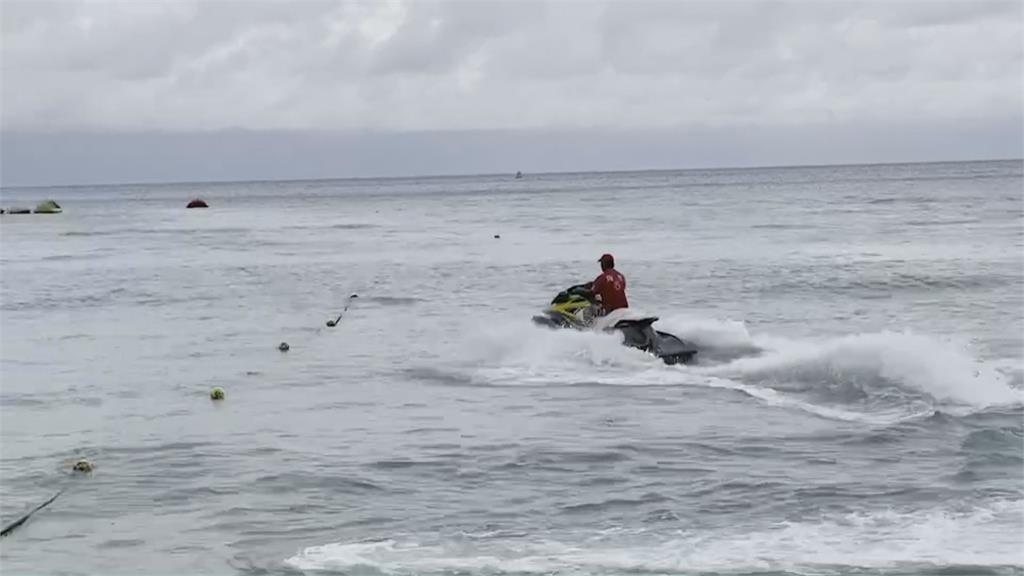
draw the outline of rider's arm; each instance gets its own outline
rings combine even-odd
[[[600,300],[600,290],[602,289],[605,282],[603,273],[602,275],[598,276],[594,281],[590,283],[589,289],[592,295],[592,299],[596,300]]]

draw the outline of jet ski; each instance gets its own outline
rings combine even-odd
[[[628,308],[615,310],[604,316],[595,315],[597,302],[586,284],[580,284],[569,288],[558,293],[551,302],[550,307],[532,318],[535,324],[552,328],[573,328],[578,330],[611,331],[620,331],[624,337],[624,345],[643,350],[660,358],[667,364],[671,365],[690,362],[697,353],[696,347],[671,334],[655,330],[652,325],[659,317],[644,315]]]

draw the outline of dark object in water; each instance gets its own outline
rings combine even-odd
[[[495,239],[499,239],[501,238],[500,234],[495,234],[494,237]]]
[[[577,285],[560,292],[552,301],[550,307],[541,314],[533,317],[533,323],[552,328],[574,328],[578,330],[620,331],[624,338],[623,344],[653,354],[669,365],[689,362],[699,352],[695,346],[671,334],[655,330],[652,325],[658,318],[654,316],[645,316],[637,314],[629,309],[616,310],[603,317],[592,317],[592,307],[595,301],[587,285]]]
[[[31,210],[27,208],[12,208],[7,211],[7,213],[12,215],[25,214],[30,214]]]
[[[64,491],[63,489],[59,491],[52,497],[27,513],[17,520],[0,531],[0,537],[4,537],[23,524],[34,514],[50,504],[58,498]]]
[[[208,204],[204,200],[200,199],[194,199],[188,203],[186,207],[190,209],[195,208],[208,208]]]
[[[287,342],[281,342],[278,348],[282,352],[286,352],[290,350],[290,347]]]
[[[358,294],[353,293],[348,297],[347,302],[344,308],[337,318],[332,320],[328,320],[326,324],[328,327],[332,327],[336,326],[344,314],[348,309],[354,299],[358,298]]]
[[[73,466],[73,471],[83,473],[91,473],[95,467],[89,461],[84,459],[79,459]]]

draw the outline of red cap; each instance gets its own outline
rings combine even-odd
[[[598,262],[605,263],[611,266],[614,266],[614,257],[610,254],[605,253],[601,256]]]

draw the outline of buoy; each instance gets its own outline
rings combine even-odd
[[[225,400],[225,393],[223,389],[219,387],[214,387],[210,394],[211,400]]]
[[[500,234],[495,234],[494,237],[495,239],[499,239],[501,238]]]
[[[47,200],[38,204],[35,210],[35,214],[57,214],[62,213],[62,208],[55,201],[51,200]]]
[[[79,459],[73,466],[73,471],[81,473],[88,473],[92,472],[94,467],[88,460],[84,459]]]
[[[208,208],[208,204],[204,200],[200,199],[194,199],[188,203],[186,207],[190,209],[195,208]]]
[[[290,345],[286,342],[281,342],[278,348],[281,352],[286,352],[290,350]]]

